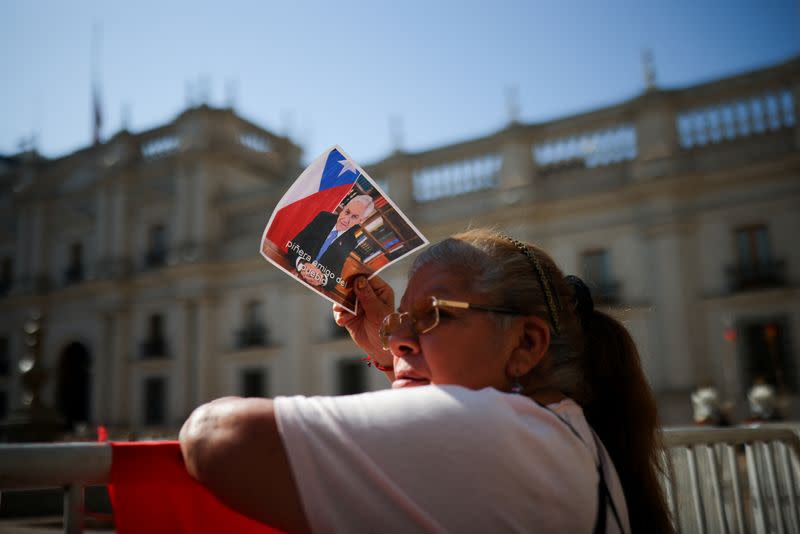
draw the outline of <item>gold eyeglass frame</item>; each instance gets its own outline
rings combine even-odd
[[[390,349],[388,342],[392,333],[387,333],[386,330],[390,321],[394,318],[398,321],[398,325],[402,326],[404,317],[411,318],[411,330],[417,335],[425,334],[433,330],[440,322],[439,308],[464,309],[469,309],[482,311],[517,315],[520,313],[509,308],[486,306],[462,301],[442,299],[431,295],[431,306],[435,311],[435,320],[433,325],[422,330],[418,330],[415,326],[417,322],[412,312],[400,312],[396,311],[385,316],[379,329],[379,333],[384,351],[389,351]]]

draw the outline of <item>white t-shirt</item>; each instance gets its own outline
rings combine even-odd
[[[396,390],[386,390],[342,397],[276,397],[275,414],[309,524],[314,532],[591,532],[596,519],[598,490],[597,453],[592,433],[579,406],[570,399],[550,406],[580,434],[582,441],[552,413],[524,396],[504,393],[491,388],[476,391],[457,386],[428,386]],[[607,453],[602,446],[607,486],[623,522],[624,532],[630,531],[622,488]],[[607,533],[620,532],[610,506],[607,512]]]

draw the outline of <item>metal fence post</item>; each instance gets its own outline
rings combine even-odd
[[[64,511],[63,515],[64,529],[65,534],[82,534],[84,525],[84,489],[82,485],[78,484],[72,484],[64,488]]]

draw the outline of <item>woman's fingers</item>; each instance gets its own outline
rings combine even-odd
[[[383,304],[388,306],[393,309],[394,307],[394,292],[390,285],[386,283],[383,279],[378,276],[376,276],[367,281],[376,296]]]
[[[334,320],[338,326],[345,327],[352,323],[357,317],[343,307],[335,303],[332,308]]]
[[[364,309],[364,313],[373,320],[380,320],[390,311],[393,306],[394,295],[391,287],[378,277],[368,280],[364,277],[360,277],[356,280],[355,289],[359,304]]]

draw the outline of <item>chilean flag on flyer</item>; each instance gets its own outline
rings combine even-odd
[[[337,147],[332,147],[313,161],[293,184],[278,204],[269,222],[266,237],[282,251],[286,253],[288,243],[295,236],[321,211],[333,211],[350,190],[361,172],[357,165]]]

